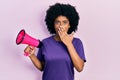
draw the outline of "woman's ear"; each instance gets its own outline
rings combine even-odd
[[[71,26],[67,27],[70,28],[70,27]]]

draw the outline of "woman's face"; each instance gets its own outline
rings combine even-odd
[[[66,18],[68,17],[62,16],[59,16],[55,19],[54,26],[55,29],[57,35],[58,33],[58,31],[59,27],[63,27],[65,32],[69,32],[68,31],[70,27],[70,24],[68,19]]]

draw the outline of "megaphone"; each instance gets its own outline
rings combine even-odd
[[[18,34],[16,39],[16,43],[17,45],[22,44],[26,44],[39,48],[43,45],[42,44],[39,39],[36,39],[27,34],[23,28]],[[26,54],[25,53],[25,55],[26,55]]]

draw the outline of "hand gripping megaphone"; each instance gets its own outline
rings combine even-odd
[[[23,28],[18,34],[16,39],[16,43],[17,45],[22,44],[26,44],[39,48],[43,45],[42,44],[39,39],[36,39],[27,34]],[[23,54],[27,56],[27,53]]]

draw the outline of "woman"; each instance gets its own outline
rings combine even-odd
[[[72,6],[69,4],[63,4],[57,3],[54,5],[50,6],[50,7],[47,11],[47,13],[45,19],[45,20],[48,30],[52,36],[49,37],[44,39],[41,41],[43,45],[42,46],[39,50],[37,55],[36,57],[34,53],[35,51],[35,47],[29,46],[26,47],[25,52],[29,53],[30,54],[29,56],[31,60],[36,67],[37,68],[42,71],[43,71],[43,75],[42,80],[74,80],[74,67],[79,72],[81,72],[82,71],[84,66],[84,62],[86,62],[83,45],[81,40],[78,38],[73,37],[74,32],[76,32],[79,20],[79,16],[74,6]]]

